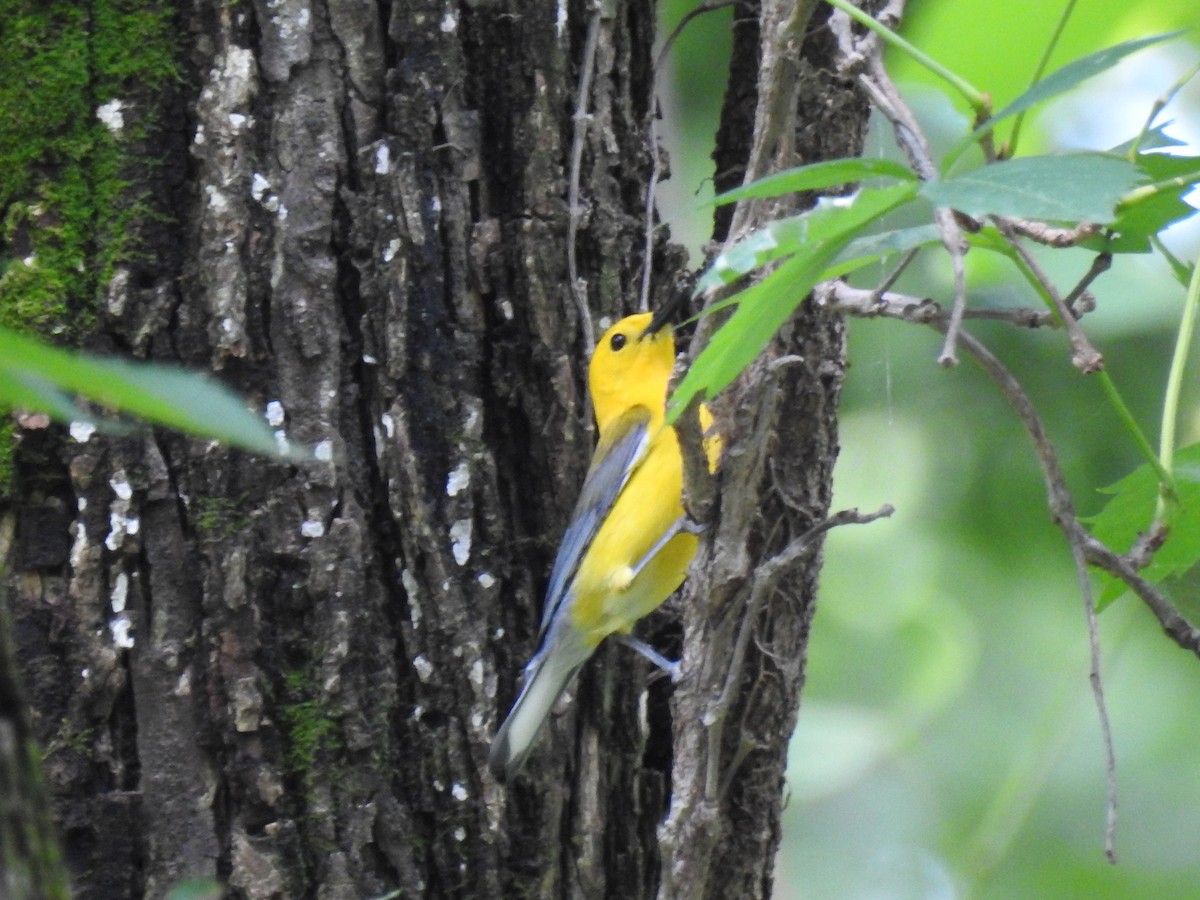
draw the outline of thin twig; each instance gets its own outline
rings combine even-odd
[[[1127,585],[1146,605],[1155,615],[1164,631],[1177,645],[1200,657],[1200,630],[1183,616],[1158,590],[1137,572],[1137,563],[1149,560],[1132,553],[1128,556],[1121,556],[1088,534],[1084,545],[1089,563],[1109,573]],[[1142,549],[1135,543],[1135,552]]]
[[[1088,566],[1084,541],[1071,540],[1071,550],[1084,607],[1089,639],[1089,680],[1098,714],[1106,764],[1106,782],[1107,792],[1105,840],[1105,855],[1110,863],[1116,864],[1117,787],[1116,764],[1111,725],[1107,709],[1100,667],[1100,648],[1094,596]]]
[[[1090,579],[1087,569],[1087,534],[1075,515],[1074,506],[1058,463],[1056,452],[1030,399],[1016,378],[984,345],[967,332],[959,334],[959,344],[997,385],[1017,413],[1032,441],[1042,468],[1053,520],[1063,532],[1070,546],[1083,598],[1088,630],[1091,663],[1089,677],[1098,712],[1105,754],[1107,791],[1105,853],[1111,863],[1116,860],[1115,842],[1117,791],[1116,764],[1110,725],[1100,671],[1100,657],[1098,631]]]
[[[1050,225],[1040,221],[1012,217],[994,216],[994,220],[1005,224],[1014,232],[1041,244],[1055,248],[1074,247],[1101,232],[1101,226],[1094,223],[1085,222],[1072,228],[1064,228]]]
[[[888,275],[883,278],[879,284],[871,292],[877,299],[882,296],[892,288],[895,283],[912,262],[919,254],[922,248],[912,248],[905,253],[899,262]]]
[[[573,136],[568,197],[569,212],[567,242],[567,256],[569,289],[580,316],[585,348],[589,351],[596,344],[588,301],[579,284],[576,243],[582,211],[580,203],[580,193],[582,162],[590,116],[589,110],[591,89],[595,68],[595,61],[601,23],[601,9],[597,7],[590,18],[580,71],[575,111],[573,117]]]
[[[860,82],[876,106],[892,124],[898,143],[904,151],[917,175],[924,181],[936,178],[937,172],[928,143],[914,115],[895,87],[879,55],[875,54],[867,58],[866,70],[860,77]],[[938,360],[943,367],[957,364],[956,348],[958,335],[966,310],[966,288],[965,255],[969,247],[960,223],[950,208],[937,208],[934,212],[934,220],[951,260],[954,279],[954,299],[945,334],[946,338]]]
[[[688,12],[665,39],[655,60],[652,77],[652,88],[647,121],[647,140],[652,162],[652,168],[646,192],[644,211],[644,234],[643,267],[638,310],[646,312],[649,308],[651,285],[654,235],[656,230],[655,218],[657,185],[660,179],[662,166],[657,132],[659,79],[665,68],[667,59],[675,41],[689,23],[699,15],[733,5],[737,0],[709,0]]]
[[[930,299],[888,291],[882,293],[872,290],[854,288],[837,281],[820,283],[813,291],[815,301],[849,315],[864,318],[892,318],[918,324],[948,323],[950,314],[942,305]],[[966,319],[1001,321],[1023,328],[1056,327],[1058,322],[1057,316],[1045,310],[1025,307],[1002,309],[969,307],[963,312]]]
[[[1103,357],[1090,341],[1070,307],[1066,304],[1051,280],[1041,268],[1036,259],[1012,228],[1003,221],[995,220],[998,229],[1018,254],[1030,273],[1034,276],[1060,316],[1072,348],[1072,362],[1082,373],[1089,374],[1102,370],[1104,364]]]
[[[762,4],[759,25],[762,35],[753,136],[742,183],[749,184],[774,170],[794,164],[794,132],[801,79],[798,72],[798,48],[802,45],[806,26],[818,0],[772,0]],[[735,206],[726,240],[727,247],[758,225],[768,207],[765,201],[740,200]],[[777,199],[772,204],[777,208],[781,201]]]
[[[1138,539],[1126,555],[1119,554],[1091,536],[1077,519],[1054,450],[1028,397],[1015,379],[986,349],[979,345],[998,368],[996,374],[984,367],[1017,411],[1032,439],[1043,470],[1050,509],[1056,523],[1067,532],[1068,541],[1082,548],[1088,563],[1109,573],[1128,586],[1153,613],[1166,634],[1180,647],[1200,657],[1200,630],[1182,615],[1156,588],[1140,575],[1138,570],[1147,567],[1166,537],[1165,527],[1158,523]],[[947,312],[934,301],[889,292],[876,299],[870,290],[853,288],[841,282],[833,281],[819,284],[813,292],[815,302],[849,315],[891,318],[918,324],[927,324],[944,332]],[[1035,324],[1031,319],[1041,316],[1041,324],[1053,324],[1046,319],[1050,314],[1029,310],[997,311],[1006,320],[1018,324]],[[980,315],[984,310],[968,310],[969,314]],[[1000,382],[1001,372],[1011,381]],[[1030,315],[1031,321],[1023,321],[1021,315]]]
[[[894,508],[888,503],[872,513],[862,514],[856,509],[842,510],[821,521],[793,540],[781,551],[759,565],[751,578],[752,587],[738,635],[734,644],[721,693],[709,709],[705,720],[709,722],[709,747],[706,783],[706,797],[714,800],[719,790],[720,776],[720,748],[723,735],[723,724],[733,702],[733,696],[741,680],[743,665],[760,608],[767,597],[773,592],[781,577],[787,573],[802,555],[810,551],[816,538],[835,527],[851,524],[866,524],[893,514]]]
[[[1096,278],[1108,270],[1112,263],[1112,254],[1106,251],[1099,254],[1094,258],[1088,271],[1064,298],[1064,303],[1077,320],[1082,314],[1092,311],[1095,305],[1094,297],[1086,290]]]

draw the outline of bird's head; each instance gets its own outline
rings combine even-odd
[[[652,313],[641,313],[624,318],[609,328],[597,344],[589,368],[589,385],[599,429],[603,431],[607,423],[634,405],[645,405],[658,420],[664,413],[668,382],[674,365],[675,345],[672,329],[654,321]]]

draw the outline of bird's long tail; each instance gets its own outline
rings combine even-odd
[[[554,635],[550,635],[542,649],[530,662],[526,669],[526,682],[508,716],[493,740],[489,758],[489,767],[496,780],[504,781],[515,775],[523,765],[554,705],[580,667],[592,653],[593,648],[587,647],[572,634],[556,640]]]

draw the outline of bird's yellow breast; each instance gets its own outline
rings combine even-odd
[[[628,631],[636,621],[658,607],[681,583],[698,544],[694,534],[677,535],[649,561],[645,557],[682,515],[682,464],[676,432],[669,426],[658,430],[640,466],[636,469],[594,537],[569,590],[575,599],[571,606],[572,623],[596,643],[615,631]],[[646,562],[635,578],[632,570]]]

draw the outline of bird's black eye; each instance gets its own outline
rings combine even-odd
[[[613,351],[619,351],[625,346],[627,339],[625,335],[621,333],[617,333],[612,336],[610,340],[610,346]]]

